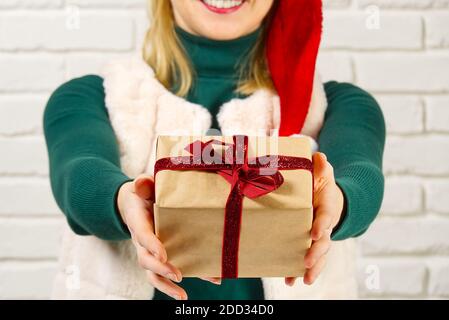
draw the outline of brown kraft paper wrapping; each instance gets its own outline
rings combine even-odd
[[[186,171],[164,170],[157,173],[156,180],[156,197],[154,206],[155,232],[166,248],[169,262],[180,269],[184,277],[221,277],[221,266],[224,222],[226,201],[230,192],[230,184],[222,177],[216,173],[193,170]],[[312,194],[312,175],[309,170],[280,170],[285,182],[275,191],[255,199],[244,197],[242,215],[238,260],[238,277],[246,278],[259,277],[296,277],[303,276],[305,270],[303,262],[304,256],[311,244],[310,233],[313,217]],[[306,158],[311,160],[311,147],[308,137],[249,137],[248,158],[273,154]],[[232,137],[179,137],[159,136],[157,143],[156,160],[170,157],[191,155],[183,148],[197,140],[207,142],[213,138],[232,143]]]

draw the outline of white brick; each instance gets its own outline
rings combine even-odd
[[[436,96],[434,97],[428,97],[426,100],[426,130],[432,131],[449,132],[449,96]]]
[[[0,299],[46,299],[50,298],[51,290],[57,267],[57,262],[30,262],[26,263],[12,262],[0,263]]]
[[[48,97],[39,95],[40,96],[24,96],[16,95],[14,96],[0,96],[0,134],[11,135],[37,133],[42,132],[42,114]]]
[[[426,205],[426,209],[431,212],[438,213],[449,213],[449,179],[436,179],[430,180],[425,182]]]
[[[327,9],[340,9],[349,7],[351,3],[351,0],[324,0],[323,3],[324,8]]]
[[[65,49],[78,50],[131,50],[134,46],[134,37],[133,39],[134,27],[132,17],[123,15],[95,14],[80,12],[79,28],[75,28],[69,13],[54,13],[50,15],[41,13],[24,13],[3,15],[0,20],[0,49],[22,49],[31,50],[40,49],[61,50]]]
[[[130,8],[137,7],[141,8],[145,7],[146,1],[144,0],[125,0],[127,1],[119,0],[106,0],[108,1],[102,0],[67,0],[67,3],[71,5],[76,5],[81,7],[98,8]]]
[[[421,9],[444,8],[449,8],[449,0],[357,0],[360,7],[365,7],[370,5],[374,5],[378,6],[382,8],[403,9]]]
[[[149,20],[148,16],[144,11],[134,14],[136,26],[136,43],[135,47],[138,52],[142,52],[142,47],[143,49],[144,42],[149,26]]]
[[[425,18],[426,28],[426,46],[436,48],[441,47],[449,47],[449,13],[435,13],[431,14],[426,14]]]
[[[103,67],[109,62],[117,59],[121,55],[113,54],[77,54],[68,56],[66,64],[67,69],[66,78],[70,79],[90,74],[94,74],[98,75]]]
[[[409,92],[413,93],[422,92],[445,92],[449,91],[449,55],[442,53],[428,54],[414,53],[402,54],[396,53],[388,54],[386,53],[374,55],[370,54],[364,55],[360,54],[356,56],[355,61],[358,84],[367,90],[382,92]]]
[[[22,219],[0,218],[0,258],[4,259],[7,258],[56,258],[58,254],[62,227],[62,218],[54,219]]]
[[[428,217],[426,218],[380,218],[373,224],[368,232],[360,238],[363,253],[367,255],[383,255],[387,254],[391,255],[404,254],[414,255],[419,254],[449,254],[449,237],[447,236],[449,231],[449,219]],[[407,201],[407,199],[398,199],[398,201]]]
[[[23,138],[0,138],[0,150],[2,150],[2,155],[0,158],[0,174],[27,174],[25,175],[35,174],[44,175],[48,173],[48,166],[46,146],[43,137],[25,137]]]
[[[408,177],[388,177],[386,180],[384,197],[381,210],[383,214],[401,215],[414,214],[420,214],[423,210],[423,192],[420,180],[421,179]]]
[[[350,58],[347,54],[343,54],[326,52],[322,52],[318,55],[317,68],[321,76],[323,81],[329,81],[333,80],[343,82],[354,82],[352,63]]]
[[[51,191],[49,180],[45,178],[40,179],[26,178],[2,178],[0,181],[0,218],[2,215],[23,216],[29,216],[60,215],[61,213],[56,204]]]
[[[437,176],[444,175],[449,173],[449,147],[449,139],[443,135],[427,135],[425,136],[415,136],[405,137],[391,136],[387,137],[387,141],[384,158],[384,167],[386,172],[391,173],[411,173]]]
[[[428,290],[431,296],[442,297],[449,297],[449,259],[436,259],[429,262],[429,270],[430,270]]]
[[[411,297],[419,295],[423,293],[426,274],[426,265],[424,260],[405,258],[373,258],[369,259],[364,259],[359,262],[358,276],[359,280],[359,289],[361,297],[377,297],[406,296]]]
[[[423,103],[420,98],[411,96],[389,96],[377,95],[376,97],[383,111],[385,119],[388,134],[389,133],[413,133],[422,132],[424,120],[423,113]]]
[[[390,49],[394,48],[401,49],[418,49],[423,47],[422,21],[419,15],[408,14],[397,14],[383,13],[380,16],[380,25],[375,27],[370,24],[370,15],[364,12],[348,13],[350,12],[335,12],[329,11],[325,16],[323,30],[323,48],[364,49]]]
[[[49,55],[28,55],[24,56],[15,54],[0,54],[0,70],[5,76],[0,77],[0,92],[5,91],[53,91],[57,86],[63,82],[64,76],[64,69],[63,58],[59,56]]]
[[[62,6],[63,2],[63,0],[2,0],[0,3],[0,8],[8,9],[15,8],[40,9],[41,8],[58,8]]]

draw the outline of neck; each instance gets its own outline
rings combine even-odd
[[[241,66],[247,63],[248,55],[257,42],[260,33],[260,29],[240,38],[222,41],[209,39],[191,34],[177,26],[176,30],[179,38],[187,54],[191,61],[195,74],[199,77],[232,78],[237,78],[240,76]]]

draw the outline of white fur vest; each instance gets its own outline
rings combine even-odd
[[[110,119],[119,143],[122,169],[128,176],[133,177],[143,173],[153,174],[154,161],[154,144],[157,136],[163,134],[189,135],[205,133],[211,125],[211,116],[207,109],[199,105],[190,103],[172,94],[157,81],[151,68],[139,58],[130,58],[107,65],[103,73],[106,101]],[[135,251],[129,240],[118,243],[104,241],[92,236],[85,237],[77,236],[66,226],[61,251],[59,268],[54,287],[53,298],[58,299],[151,299],[155,291],[147,281],[144,272],[138,267]],[[328,256],[327,264],[320,277],[313,286],[307,287],[299,279],[293,287],[287,287],[281,278],[263,278],[264,292],[266,299],[340,299],[356,297],[355,263],[355,246],[352,239],[333,243]],[[279,128],[280,116],[280,103],[278,97],[263,89],[244,99],[235,99],[223,105],[217,117],[223,135],[239,134],[254,135],[266,135]],[[327,105],[322,83],[316,77],[311,105],[302,133],[316,140],[323,122],[325,109]]]

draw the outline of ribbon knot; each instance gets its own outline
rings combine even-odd
[[[273,192],[283,184],[284,180],[279,170],[296,170],[303,169],[312,172],[312,161],[306,158],[277,155],[270,155],[252,158],[248,158],[248,136],[233,136],[233,143],[227,143],[216,140],[210,140],[206,142],[195,141],[184,148],[192,155],[185,156],[162,158],[155,162],[155,177],[160,170],[199,170],[219,174],[232,186],[226,203],[222,250],[222,278],[238,278],[238,260],[239,244],[243,202],[244,197],[254,199]],[[221,153],[213,147],[222,146]]]

